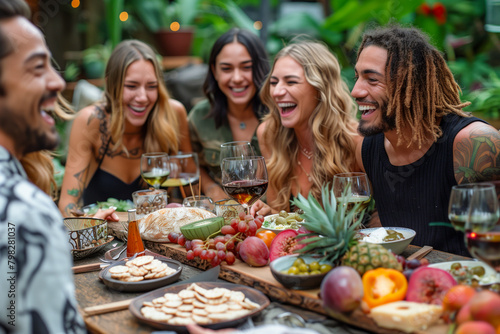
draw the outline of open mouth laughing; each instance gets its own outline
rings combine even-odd
[[[279,108],[282,115],[286,115],[290,113],[296,108],[297,104],[291,103],[279,103],[277,104]]]
[[[374,105],[359,105],[359,110],[362,114],[362,116],[368,116],[375,112],[375,110],[378,108]]]

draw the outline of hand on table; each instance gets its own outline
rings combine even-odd
[[[99,209],[93,217],[96,218],[104,219],[108,221],[112,221],[115,222],[119,221],[119,218],[115,212],[116,209],[114,208],[109,208],[105,210],[103,209]]]
[[[260,200],[259,200],[253,204],[250,210],[250,214],[255,217],[255,216],[260,215],[265,216],[271,214],[272,214],[272,209],[271,207]]]

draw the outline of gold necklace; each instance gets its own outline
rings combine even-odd
[[[302,153],[309,161],[313,156],[313,152],[309,151],[303,147],[299,144],[301,154]]]
[[[312,178],[310,174],[308,173],[307,172],[300,161],[301,160],[298,160],[298,164],[299,166],[303,171],[306,175],[309,182],[312,183]]]

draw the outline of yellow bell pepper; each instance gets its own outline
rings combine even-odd
[[[363,275],[362,280],[364,291],[364,295],[363,299],[370,308],[396,301],[404,300],[408,285],[406,278],[402,273],[394,269],[380,268],[368,271]]]

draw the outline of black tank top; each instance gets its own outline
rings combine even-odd
[[[97,169],[83,194],[83,198],[84,206],[95,203],[98,201],[105,201],[109,198],[115,198],[121,200],[132,200],[132,193],[138,190],[146,189],[143,183],[140,175],[133,181],[129,184],[125,183],[114,175],[100,169],[101,164],[104,159],[110,140],[108,140],[103,155],[99,161]]]
[[[373,185],[373,194],[382,225],[388,227],[395,226],[411,228],[417,232],[412,244],[419,246],[429,245],[438,250],[466,256],[470,256],[465,246],[463,232],[458,232],[447,226],[430,226],[429,223],[438,222],[448,222],[448,205],[452,186],[456,185],[453,163],[453,144],[456,134],[466,126],[475,121],[483,121],[474,117],[461,117],[453,114],[443,117],[440,126],[444,134],[432,145],[424,156],[414,163],[403,166],[393,166],[390,162],[384,147],[384,137],[383,133],[365,138],[362,145],[362,159],[367,174]]]

